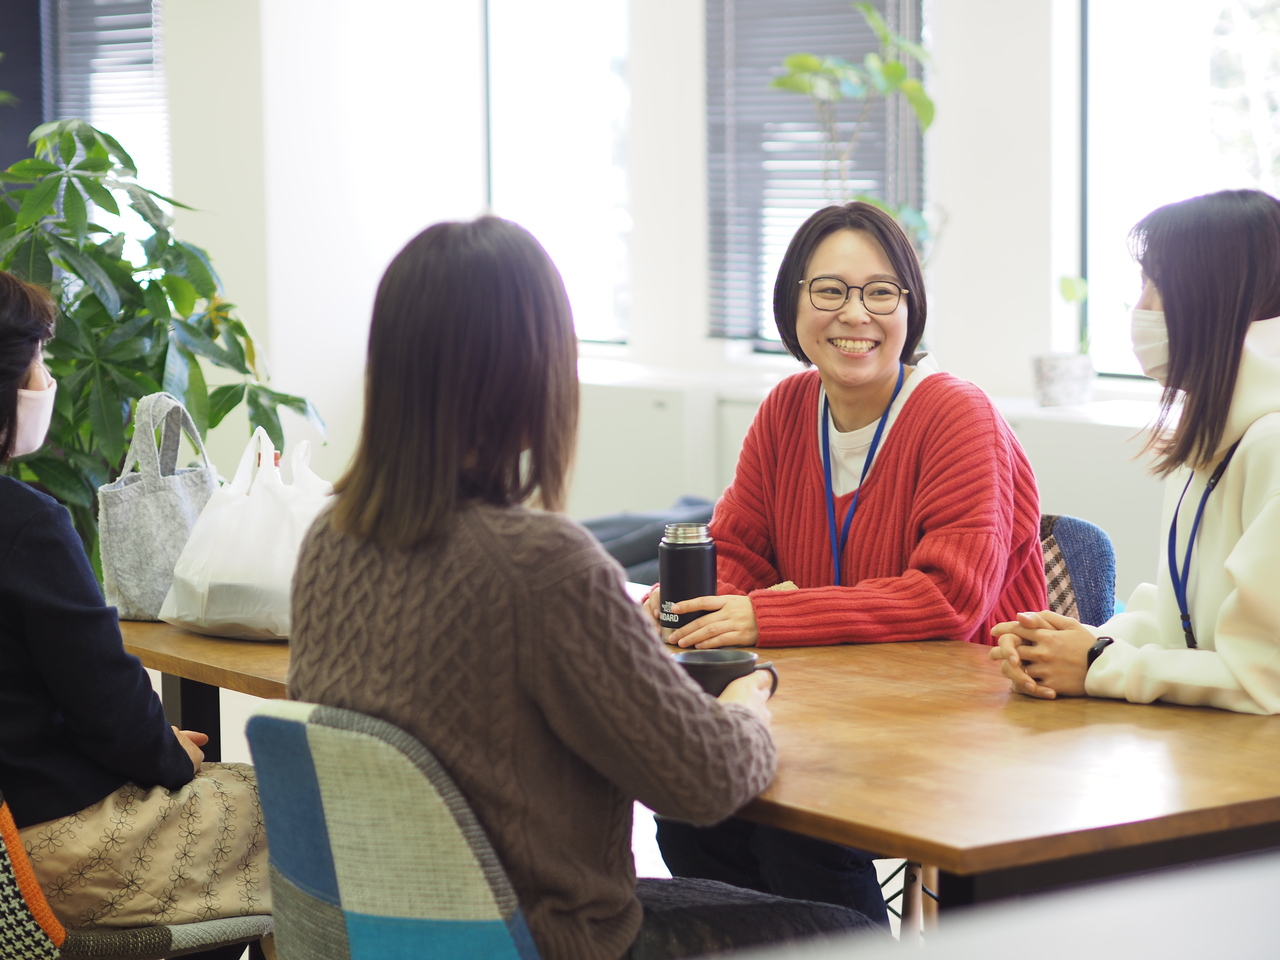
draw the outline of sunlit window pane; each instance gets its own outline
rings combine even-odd
[[[1280,10],[1268,0],[1096,0],[1088,7],[1088,165],[1087,188],[1089,323],[1095,367],[1104,372],[1140,374],[1128,340],[1129,313],[1139,293],[1138,269],[1127,252],[1127,234],[1134,224],[1157,206],[1220,189],[1254,187],[1275,193],[1280,159]]]
[[[492,194],[494,213],[521,223],[537,236],[561,270],[572,305],[579,338],[591,340],[623,340],[627,335],[630,219],[627,206],[626,139],[629,98],[626,70],[628,30],[626,0],[489,0],[489,42]]]

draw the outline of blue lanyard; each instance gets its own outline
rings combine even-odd
[[[841,530],[837,534],[837,529],[830,449],[830,429],[829,398],[824,396],[821,430],[823,462],[826,487],[826,501],[834,569],[834,585],[841,586],[841,559],[848,537],[862,487],[882,438],[891,409],[902,388],[905,375],[905,366],[900,362],[896,386],[890,401],[880,419],[867,454],[859,482]]]
[[[1176,552],[1177,520],[1183,500],[1194,476],[1190,476],[1179,499],[1170,527],[1168,542],[1168,563],[1170,576],[1179,609],[1184,636],[1187,647],[1193,649],[1197,648],[1189,611],[1187,588],[1191,556],[1198,529],[1208,498],[1218,483],[1239,445],[1238,440],[1228,451],[1208,480],[1194,518],[1181,569],[1178,568]]]

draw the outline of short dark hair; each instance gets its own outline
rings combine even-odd
[[[773,301],[775,322],[781,338],[791,355],[807,366],[811,363],[801,348],[796,331],[797,314],[802,281],[812,256],[818,246],[828,235],[841,229],[860,230],[868,233],[880,244],[907,293],[908,316],[906,340],[899,360],[909,363],[916,351],[924,331],[927,313],[927,303],[922,273],[916,251],[900,226],[890,215],[871,203],[856,201],[842,205],[825,207],[812,214],[794,235],[783,258],[775,284]]]
[[[27,283],[4,271],[0,271],[0,464],[10,460],[16,435],[18,392],[25,380],[37,351],[52,336],[56,309],[49,293],[43,288]]]
[[[338,483],[331,523],[342,532],[386,546],[404,548],[442,537],[465,500],[512,506],[534,497],[546,510],[562,508],[574,448],[578,414],[577,348],[570,307],[558,270],[536,239],[520,225],[487,215],[471,222],[438,223],[417,234],[394,258],[378,286],[369,337],[363,426],[354,462]]]
[[[1280,316],[1280,201],[1258,190],[1227,190],[1160,207],[1137,223],[1129,235],[1132,254],[1161,293],[1168,335],[1169,366],[1156,425],[1148,447],[1157,453],[1156,472],[1165,476],[1180,465],[1202,466],[1211,462],[1223,437],[1246,335],[1251,321]],[[1165,429],[1180,396],[1182,401],[1177,426],[1170,434]]]

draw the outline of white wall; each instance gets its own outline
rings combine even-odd
[[[242,315],[268,347],[273,388],[310,397],[329,426],[329,443],[315,451],[312,464],[322,476],[337,478],[353,452],[360,425],[363,366],[370,310],[377,280],[394,253],[421,228],[440,219],[475,217],[484,205],[484,168],[482,10],[480,0],[386,0],[374,6],[349,0],[164,0],[168,84],[173,132],[174,192],[202,211],[178,217],[180,234],[207,247]],[[227,473],[247,438],[242,418],[212,439],[216,463]],[[289,416],[285,426],[289,441],[314,436],[302,420]]]
[[[1058,278],[1079,273],[1079,0],[926,0],[925,17],[933,63],[925,79],[937,105],[937,118],[926,139],[926,196],[945,224],[928,268],[927,282],[931,300],[928,339],[946,369],[975,382],[994,395],[1030,395],[1030,356],[1073,346],[1075,313],[1060,302]],[[994,280],[1002,294],[991,303],[978,302],[978,288],[989,289]]]

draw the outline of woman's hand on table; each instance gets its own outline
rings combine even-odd
[[[1038,613],[1018,613],[1017,620],[998,624],[992,631],[998,642],[989,655],[991,659],[1000,662],[1002,674],[1011,681],[1011,689],[1016,692],[1051,700],[1058,696],[1084,696],[1088,652],[1095,641],[1095,636],[1075,619],[1046,611]]]
[[[766,705],[771,695],[772,677],[767,670],[757,670],[749,674],[731,681],[721,693],[717,699],[724,703],[737,703],[745,706],[758,716],[767,728],[771,725],[771,713]]]
[[[742,595],[719,595],[691,599],[672,605],[673,613],[684,614],[700,611],[708,611],[705,615],[676,630],[667,638],[667,642],[684,647],[696,647],[700,649],[710,649],[727,646],[755,646],[758,641],[758,627],[750,598]]]
[[[172,729],[175,736],[192,761],[194,772],[198,774],[201,770],[204,757],[201,747],[208,743],[209,738],[207,734],[195,731],[181,730],[174,725]]]

